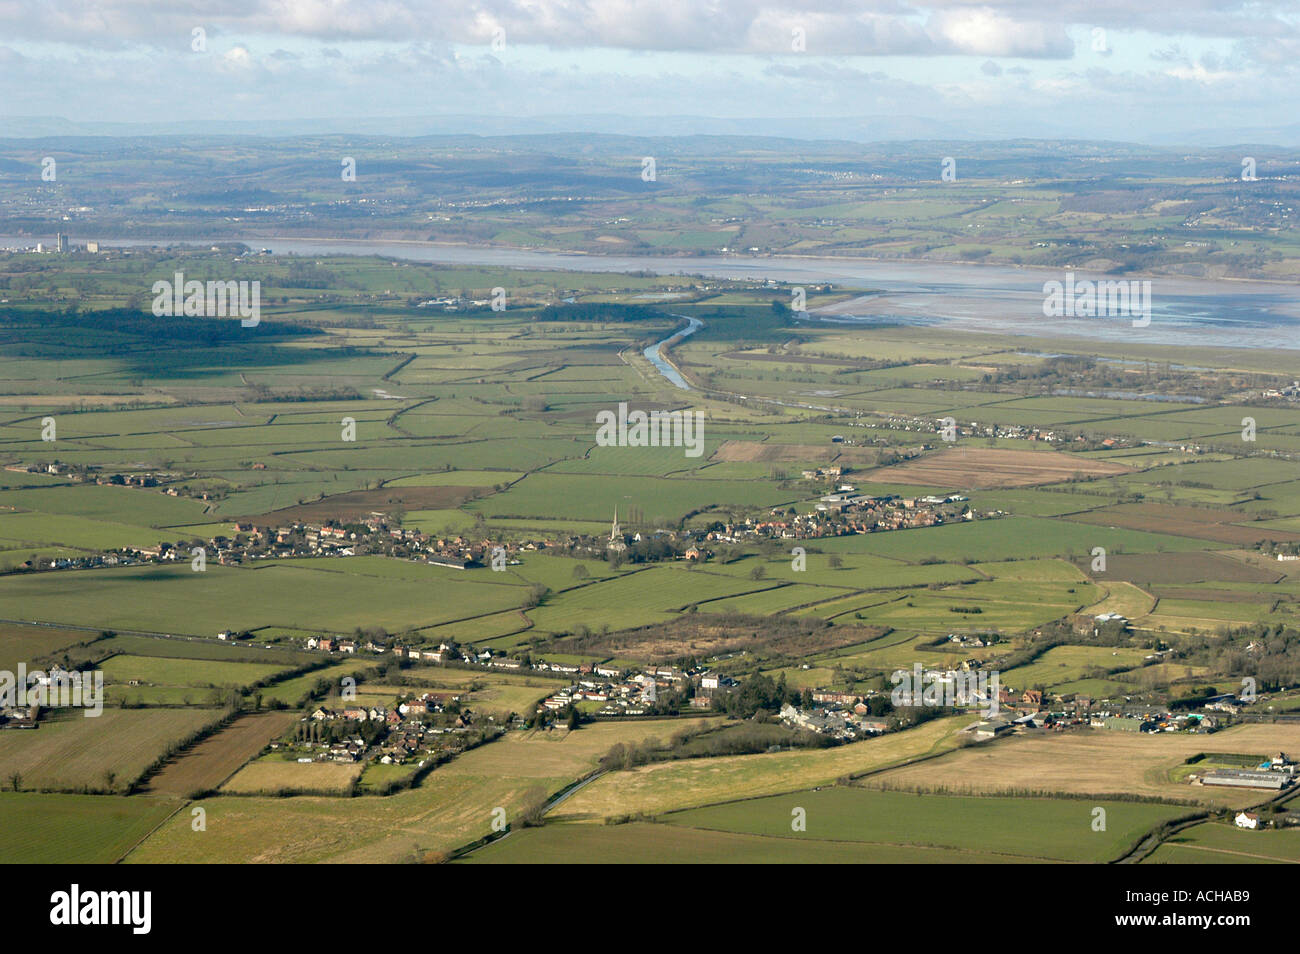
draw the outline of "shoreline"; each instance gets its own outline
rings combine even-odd
[[[776,253],[760,256],[718,252],[700,256],[658,255],[648,251],[624,252],[598,252],[586,250],[501,244],[471,244],[417,239],[328,237],[281,235],[245,236],[238,237],[164,238],[151,239],[126,236],[97,240],[106,248],[129,247],[164,248],[177,245],[196,246],[219,244],[252,244],[256,242],[338,245],[364,245],[456,250],[464,252],[487,252],[577,257],[606,262],[622,257],[632,257],[681,266],[684,274],[694,274],[686,270],[691,263],[713,260],[741,265],[788,261],[798,263],[834,262],[938,268],[1002,269],[1030,275],[1041,272],[1060,274],[1071,271],[1087,276],[1186,282],[1193,285],[1223,282],[1270,285],[1286,288],[1300,287],[1300,276],[1293,280],[1268,277],[1237,276],[1201,277],[1174,273],[1129,271],[1110,273],[1072,266],[936,259],[800,253]],[[34,235],[0,235],[0,242],[15,239],[34,242],[47,240]],[[84,243],[88,238],[77,238],[68,233],[71,241]],[[557,271],[582,271],[578,269],[551,267]],[[519,269],[528,266],[502,266]]]

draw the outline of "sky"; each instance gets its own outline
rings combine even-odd
[[[673,131],[711,131],[709,120],[779,120],[782,134],[825,139],[840,129],[843,138],[1080,138],[1203,145],[1300,141],[1300,4],[1293,0],[1003,0],[999,2],[880,0],[422,0],[0,0],[0,136],[14,117],[60,117],[75,124],[126,123],[161,130],[170,126],[308,120],[339,126],[391,120],[393,132],[409,131],[412,117],[442,117],[448,131],[534,132],[543,117],[551,129],[652,132],[677,116]]]

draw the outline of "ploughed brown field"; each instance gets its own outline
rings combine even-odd
[[[919,458],[868,472],[864,479],[879,483],[909,484],[953,490],[1028,486],[1069,480],[1077,475],[1092,476],[1112,476],[1131,472],[1130,468],[1112,461],[1092,460],[1054,451],[1028,451],[992,448],[956,447],[931,453]]]
[[[1209,581],[1274,583],[1283,575],[1272,566],[1247,564],[1223,554],[1206,552],[1186,553],[1162,553],[1159,560],[1152,560],[1148,554],[1108,554],[1106,572],[1092,572],[1089,559],[1081,559],[1077,564],[1097,580],[1113,579],[1126,580],[1141,584],[1171,584],[1204,582]]]
[[[728,440],[721,445],[712,457],[713,461],[744,462],[806,462],[835,463],[861,466],[874,464],[880,455],[877,449],[835,444],[790,444],[750,441]]]
[[[1071,521],[1182,536],[1251,547],[1264,540],[1287,542],[1300,540],[1300,534],[1258,526],[1244,520],[1245,514],[1212,509],[1149,503],[1136,504],[1124,504],[1069,516]]]
[[[363,520],[373,513],[388,513],[400,507],[406,511],[452,509],[487,492],[490,488],[462,486],[433,486],[429,487],[404,486],[381,489],[352,491],[259,515],[236,518],[259,524],[270,521],[278,523],[293,522],[317,523],[330,519],[347,522]]]
[[[142,789],[147,793],[185,797],[195,792],[214,789],[229,778],[268,744],[287,730],[298,717],[298,713],[286,710],[260,713],[242,716],[164,765]]]

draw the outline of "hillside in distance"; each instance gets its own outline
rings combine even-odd
[[[0,140],[0,208],[7,245],[34,244],[66,231],[75,243],[118,238],[181,240],[341,237],[640,255],[814,255],[1085,268],[1101,271],[1293,280],[1300,276],[1294,223],[1300,154],[1275,147],[1204,148],[1195,152],[1097,141],[913,142],[868,144],[739,136],[642,137],[557,134],[486,137],[64,137]]]

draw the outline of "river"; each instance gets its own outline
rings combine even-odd
[[[691,316],[675,315],[673,317],[683,318],[689,322],[689,326],[646,348],[643,353],[646,359],[651,362],[663,377],[680,389],[691,390],[690,386],[675,367],[665,358],[662,352],[662,348],[675,339],[685,338],[698,330],[703,324],[700,320]]]
[[[715,278],[815,284],[827,282],[864,293],[834,306],[811,310],[809,319],[860,325],[899,324],[1001,334],[1067,337],[1115,342],[1266,349],[1300,349],[1300,290],[1293,284],[1255,281],[1151,277],[1151,324],[1136,328],[1128,318],[1044,318],[1044,282],[1065,280],[1067,270],[821,257],[756,257],[728,256],[674,257],[584,254],[406,242],[231,237],[223,241],[238,241],[279,254],[318,256],[333,254],[380,255],[412,261],[522,269],[698,275]],[[169,240],[99,239],[104,247],[162,244]],[[32,237],[0,237],[0,246],[31,243]],[[1077,279],[1115,277],[1075,270]],[[209,245],[209,240],[187,244]]]

